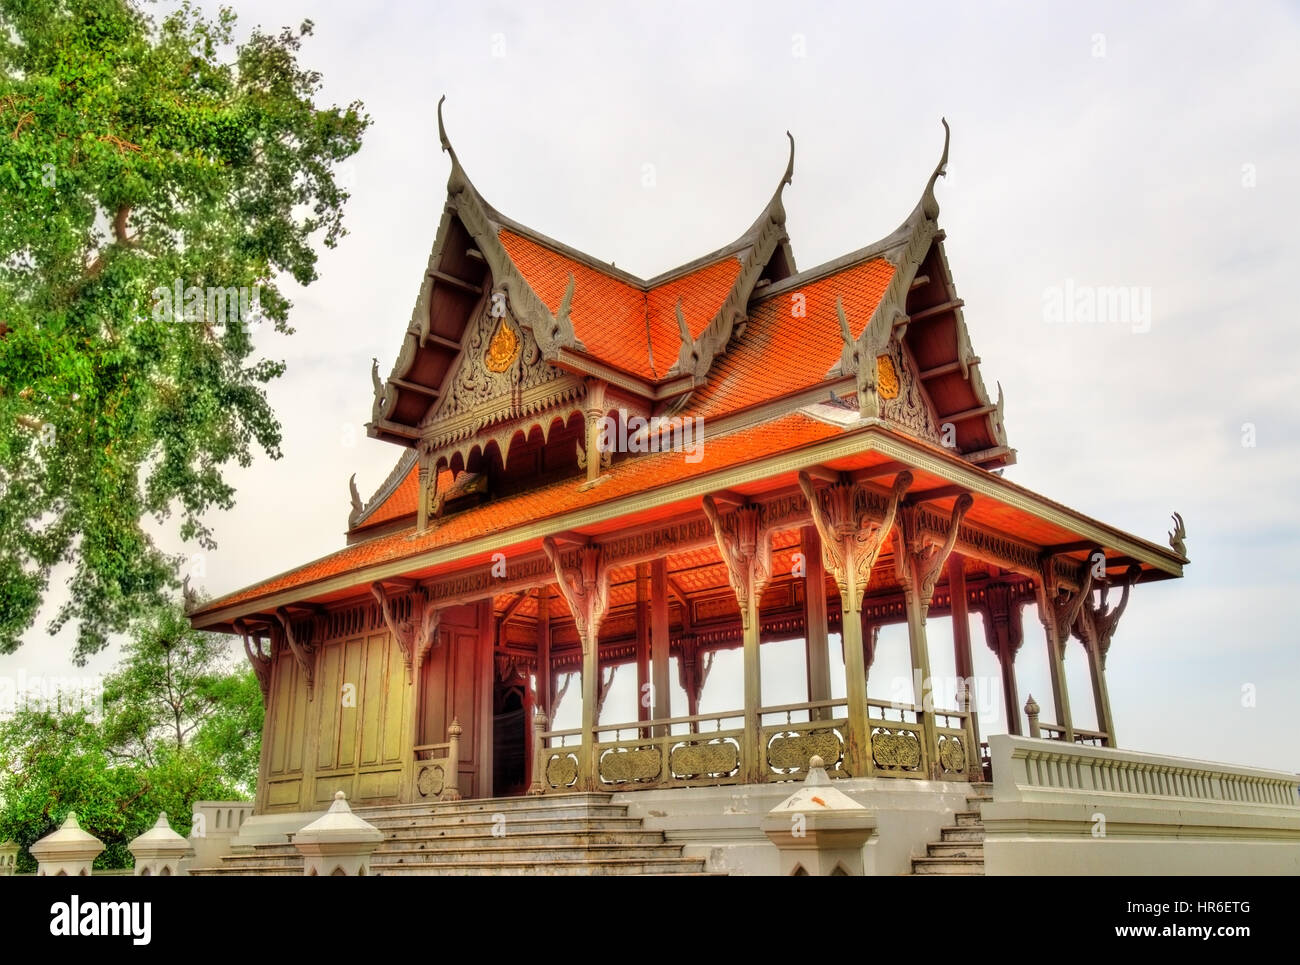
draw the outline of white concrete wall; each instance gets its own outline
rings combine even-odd
[[[993,801],[980,808],[985,826],[985,868],[988,875],[1300,875],[1300,777],[1292,774],[1121,750],[1066,745],[1062,742],[997,735],[989,738],[994,774]]]
[[[254,808],[254,801],[196,801],[192,806],[192,818],[191,833],[188,838],[194,854],[185,861],[185,869],[219,867],[221,857],[230,853],[233,839],[238,833],[242,825],[251,818]]]
[[[796,782],[770,784],[621,792],[613,795],[613,803],[627,806],[630,816],[642,818],[647,830],[662,830],[669,842],[682,844],[684,856],[706,859],[706,870],[745,875],[778,875],[779,855],[759,827],[768,812],[801,785]],[[925,856],[927,844],[940,839],[939,829],[953,823],[952,812],[966,809],[970,784],[879,778],[859,778],[834,780],[834,787],[874,812],[878,831],[864,849],[866,874],[911,874],[911,858]]]

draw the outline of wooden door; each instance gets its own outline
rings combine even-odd
[[[459,788],[464,797],[482,797],[491,795],[491,735],[490,648],[483,618],[486,606],[476,604],[449,608],[444,611],[439,624],[438,641],[426,661],[421,674],[421,706],[417,744],[441,743],[447,741],[447,729],[454,717],[461,725],[459,776]]]

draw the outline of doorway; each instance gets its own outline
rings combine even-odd
[[[494,692],[493,713],[493,797],[500,797],[521,795],[527,791],[527,732],[524,681],[517,679],[507,683],[497,682]]]

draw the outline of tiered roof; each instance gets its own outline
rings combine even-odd
[[[1002,426],[1003,403],[985,390],[944,252],[933,185],[946,167],[948,146],[911,214],[892,235],[832,262],[797,272],[785,224],[782,192],[793,176],[794,147],[777,189],[752,226],[727,247],[646,281],[509,220],[486,203],[466,175],[444,129],[439,102],[439,135],[452,163],[447,200],[402,348],[386,381],[374,373],[376,399],[369,434],[407,448],[383,485],[364,505],[354,491],[347,549],[208,604],[194,616],[203,625],[227,625],[235,615],[295,597],[324,603],[400,571],[414,578],[441,571],[500,535],[503,546],[534,545],[547,525],[561,526],[578,511],[595,520],[606,506],[626,523],[663,514],[716,484],[735,485],[736,470],[780,455],[825,450],[828,466],[848,470],[883,462],[882,456],[836,446],[836,437],[877,428],[901,437],[932,469],[929,477],[909,458],[919,481],[941,486],[960,476],[992,499],[978,501],[969,518],[986,520],[1005,533],[1033,532],[1057,546],[1096,541],[1167,575],[1176,575],[1178,556],[1046,501],[998,477],[1014,459]],[[571,388],[574,406],[586,384],[598,380],[652,412],[706,418],[708,443],[698,464],[676,453],[649,453],[612,464],[596,485],[580,475],[497,497],[416,532],[421,487],[415,447],[439,419],[449,427],[438,439],[484,450],[487,429],[506,425],[502,454],[529,432],[518,420],[535,411],[543,434],[565,424],[566,412],[553,413],[517,384],[509,400],[466,410],[446,403],[487,298],[500,294],[540,360]],[[457,457],[433,466],[447,483],[469,463]]]

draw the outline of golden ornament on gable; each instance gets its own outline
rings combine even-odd
[[[484,358],[485,368],[494,373],[504,373],[513,363],[517,357],[520,349],[520,338],[508,322],[503,317],[487,348]]]
[[[892,358],[887,355],[877,356],[877,385],[879,395],[885,399],[896,399],[899,394],[899,377]]]

